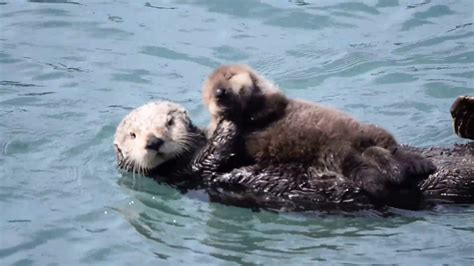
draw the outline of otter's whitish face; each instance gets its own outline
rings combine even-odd
[[[167,161],[176,157],[187,150],[192,145],[193,137],[198,134],[196,129],[192,124],[184,108],[175,103],[162,101],[149,103],[138,108],[129,113],[121,122],[117,128],[114,141],[115,153],[116,151],[118,166],[122,169],[136,173],[145,174]]]

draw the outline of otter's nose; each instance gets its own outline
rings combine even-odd
[[[153,150],[158,151],[163,144],[164,144],[164,140],[160,138],[154,137],[156,136],[151,136],[147,141],[145,148],[151,150]]]
[[[219,99],[224,97],[226,93],[226,90],[222,88],[220,88],[216,90],[215,93],[215,97]]]

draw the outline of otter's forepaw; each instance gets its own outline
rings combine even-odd
[[[405,175],[403,170],[401,168],[397,167],[397,169],[393,169],[391,173],[387,175],[386,175],[389,182],[390,183],[394,184],[399,185],[403,183],[407,180],[407,175]]]
[[[227,119],[221,118],[217,123],[216,129],[215,129],[213,134],[212,139],[221,138],[225,136],[228,140],[229,138],[230,137],[234,137],[239,134],[239,128],[237,124],[233,121]]]
[[[387,180],[385,175],[381,175],[380,172],[373,168],[365,168],[367,169],[359,170],[357,174],[358,178],[354,181],[372,197],[378,201],[384,202],[387,198],[389,194],[388,188],[387,187],[388,183],[392,182],[392,180]]]

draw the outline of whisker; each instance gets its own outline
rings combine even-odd
[[[132,171],[132,166],[133,160],[128,160],[127,164],[126,168],[127,166],[127,171]]]

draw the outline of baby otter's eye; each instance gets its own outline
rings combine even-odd
[[[172,126],[174,124],[174,120],[173,116],[168,116],[167,121],[167,126]]]
[[[132,139],[135,139],[136,138],[136,134],[134,132],[130,132],[129,134]]]
[[[224,97],[226,93],[226,89],[224,88],[219,88],[218,89],[217,88],[215,92],[215,96],[218,100],[219,99],[225,98]]]
[[[238,94],[242,96],[243,95],[246,93],[245,87],[241,87],[238,91]]]

